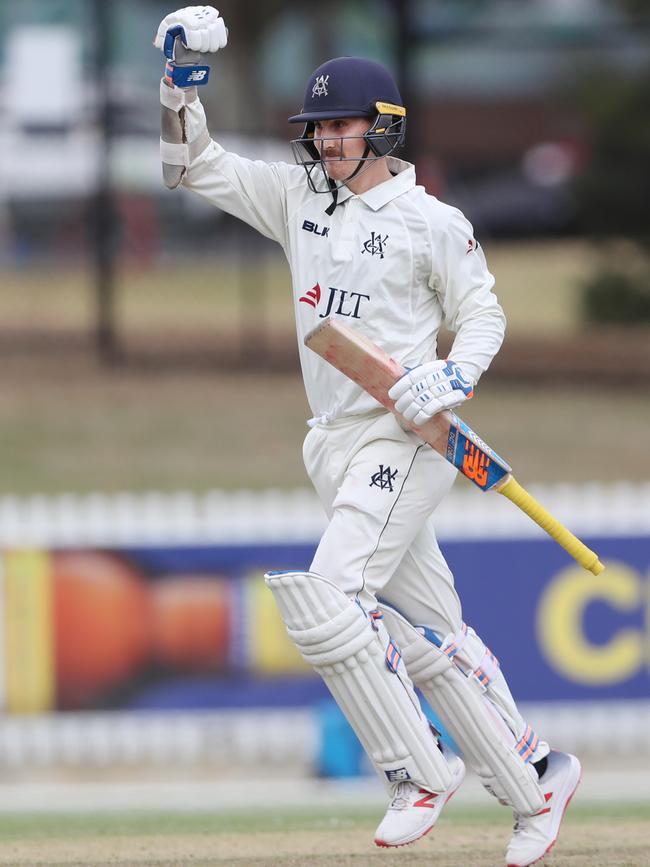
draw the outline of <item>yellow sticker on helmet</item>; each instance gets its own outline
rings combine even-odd
[[[381,102],[376,102],[375,106],[379,114],[390,114],[397,115],[402,117],[406,116],[406,110],[403,106],[399,106],[391,103]]]

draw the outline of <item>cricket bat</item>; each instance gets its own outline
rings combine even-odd
[[[307,346],[360,386],[385,407],[396,415],[402,424],[413,431],[457,468],[459,472],[484,491],[495,491],[506,497],[521,509],[586,569],[598,576],[604,568],[596,553],[592,551],[555,518],[517,482],[508,463],[499,456],[467,425],[452,411],[439,412],[420,427],[413,425],[395,410],[393,401],[388,397],[388,391],[405,372],[405,368],[364,335],[332,317],[327,317],[306,335],[304,341]]]

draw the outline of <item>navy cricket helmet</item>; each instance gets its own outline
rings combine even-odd
[[[406,110],[397,86],[391,74],[380,64],[371,60],[355,57],[340,57],[328,61],[317,68],[309,78],[301,112],[288,118],[290,123],[305,123],[302,136],[291,142],[296,161],[306,168],[309,185],[314,192],[328,192],[315,186],[312,177],[312,171],[319,163],[325,174],[319,150],[314,143],[315,122],[340,118],[365,117],[374,120],[363,137],[366,144],[366,149],[358,167],[350,178],[357,174],[363,163],[391,154],[405,142]]]
[[[374,117],[378,112],[377,103],[383,104],[386,108],[396,109],[395,114],[403,118],[406,113],[396,84],[389,72],[380,64],[371,60],[354,57],[340,57],[328,61],[317,68],[311,75],[307,85],[302,111],[288,119],[290,123],[306,122],[344,117]]]

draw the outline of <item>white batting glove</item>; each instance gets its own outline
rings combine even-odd
[[[172,43],[175,36],[180,36],[182,42],[189,50],[208,53],[215,52],[227,45],[228,32],[223,19],[219,15],[218,10],[210,6],[189,6],[176,11],[166,16],[159,25],[154,41],[154,46],[164,51],[169,31],[173,32]]]
[[[409,421],[417,426],[421,426],[439,412],[459,406],[473,395],[473,382],[462,370],[459,365],[450,360],[437,360],[419,365],[407,371],[388,392],[389,397],[395,402],[395,409]]]

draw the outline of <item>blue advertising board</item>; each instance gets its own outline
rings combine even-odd
[[[602,559],[607,569],[597,578],[567,559],[563,551],[545,540],[513,540],[493,542],[450,543],[444,549],[455,576],[463,604],[465,621],[472,625],[496,654],[517,700],[625,699],[650,697],[650,676],[648,668],[648,584],[650,573],[650,537],[634,538],[592,538],[584,540]]]
[[[474,540],[441,545],[454,574],[464,610],[464,617],[496,654],[517,700],[633,699],[650,697],[648,610],[650,563],[650,537],[586,538],[586,544],[598,551],[607,568],[600,576],[593,576],[568,559],[564,552],[548,540]],[[169,680],[142,690],[133,701],[138,707],[278,705],[310,704],[327,694],[319,681],[306,670],[267,672],[254,671],[243,664],[225,677],[207,676]],[[236,588],[252,574],[271,569],[307,569],[313,555],[315,545],[278,544],[137,548],[120,551],[149,576],[199,574],[225,576]],[[234,640],[234,656],[246,658],[246,649]]]

